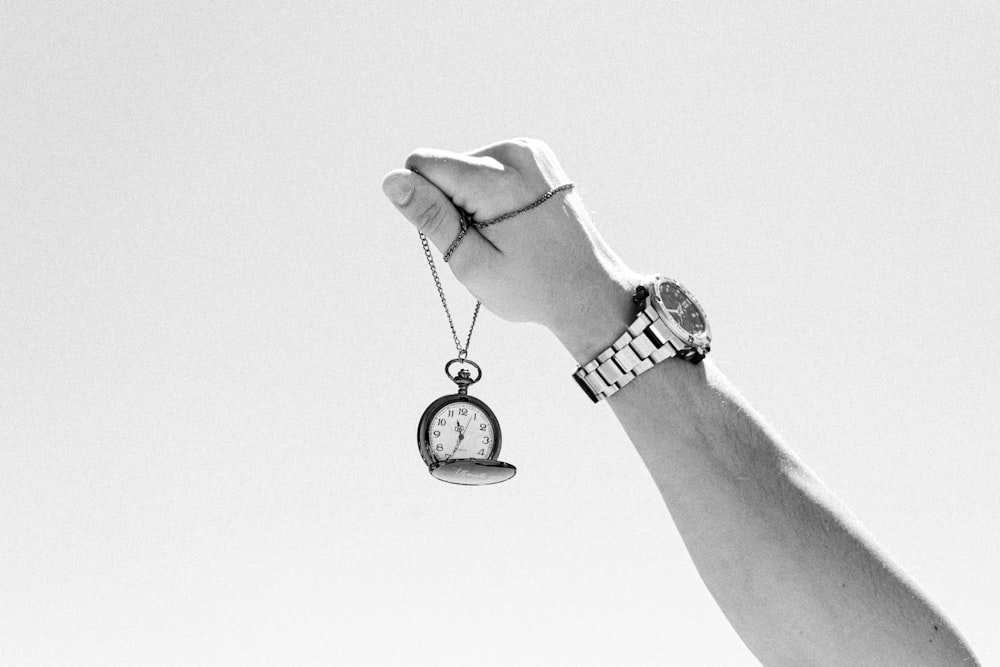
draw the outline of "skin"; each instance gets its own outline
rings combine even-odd
[[[657,365],[607,400],[652,475],[703,581],[738,634],[761,662],[768,665],[979,665],[961,634],[863,529],[850,513],[795,455],[708,359],[698,366],[674,358]],[[624,264],[596,231],[579,197],[571,191],[517,217],[479,231],[471,227],[448,264],[458,279],[489,309],[506,320],[535,322],[548,327],[582,366],[608,347],[634,320],[633,289],[645,279]],[[569,181],[551,150],[542,141],[516,138],[463,154],[433,149],[417,149],[406,159],[406,168],[387,174],[382,189],[402,214],[444,252],[460,232],[458,205],[480,222],[526,205],[551,188]]]

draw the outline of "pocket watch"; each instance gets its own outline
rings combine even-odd
[[[458,393],[442,396],[428,405],[420,419],[417,432],[417,442],[420,453],[431,475],[442,481],[463,485],[485,485],[506,481],[515,475],[517,469],[512,465],[498,460],[502,440],[500,425],[494,413],[485,402],[468,394],[468,387],[481,379],[482,371],[478,365],[466,358],[456,358],[446,364],[445,373],[458,387]],[[461,368],[454,376],[450,370],[456,363],[477,370],[474,378],[468,368]]]

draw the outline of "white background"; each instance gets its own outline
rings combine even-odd
[[[961,629],[987,665],[998,662],[998,409],[1000,102],[998,11],[993,3],[701,4],[454,1],[378,3],[5,3],[0,11],[0,661],[6,664],[302,663],[377,664],[755,664],[700,582],[653,484],[607,407],[590,405],[570,378],[573,360],[546,331],[481,314],[471,352],[486,374],[474,391],[497,411],[505,434],[502,457],[520,468],[512,482],[476,490],[443,484],[428,476],[415,447],[416,423],[427,402],[454,389],[442,369],[455,350],[415,232],[380,193],[380,178],[420,145],[462,150],[520,135],[542,138],[556,151],[611,245],[636,270],[671,274],[697,293],[712,320],[718,365]],[[443,268],[457,326],[465,333],[474,301]]]

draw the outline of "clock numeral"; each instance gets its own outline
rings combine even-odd
[[[444,426],[446,423],[446,419],[442,418],[439,418],[437,421],[437,425],[442,426]]]
[[[483,449],[479,450],[478,455],[485,455],[485,451],[486,450]]]
[[[434,437],[439,437],[441,434],[441,432],[439,431],[434,431],[433,433]]]
[[[490,442],[490,438],[487,436],[483,438],[483,443],[484,445],[488,445]]]
[[[450,417],[454,417],[454,410],[449,410],[448,412],[448,416]]]
[[[435,448],[436,450],[440,452],[443,451],[443,445],[441,444],[437,444]]]
[[[480,425],[480,429],[481,431],[485,431],[487,428],[487,424],[485,423],[481,423]]]
[[[459,408],[459,415],[462,416],[467,416],[468,412],[468,408]]]

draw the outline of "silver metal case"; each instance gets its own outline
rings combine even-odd
[[[710,324],[706,314],[700,303],[691,292],[678,282],[657,274],[651,287],[649,299],[663,323],[667,326],[674,339],[671,343],[678,351],[677,355],[690,361],[699,361],[705,357],[709,351],[712,336]],[[705,327],[704,332],[694,333],[686,330],[675,318],[671,311],[667,309],[661,297],[661,287],[664,283],[668,283],[678,288],[681,293],[696,307]]]

